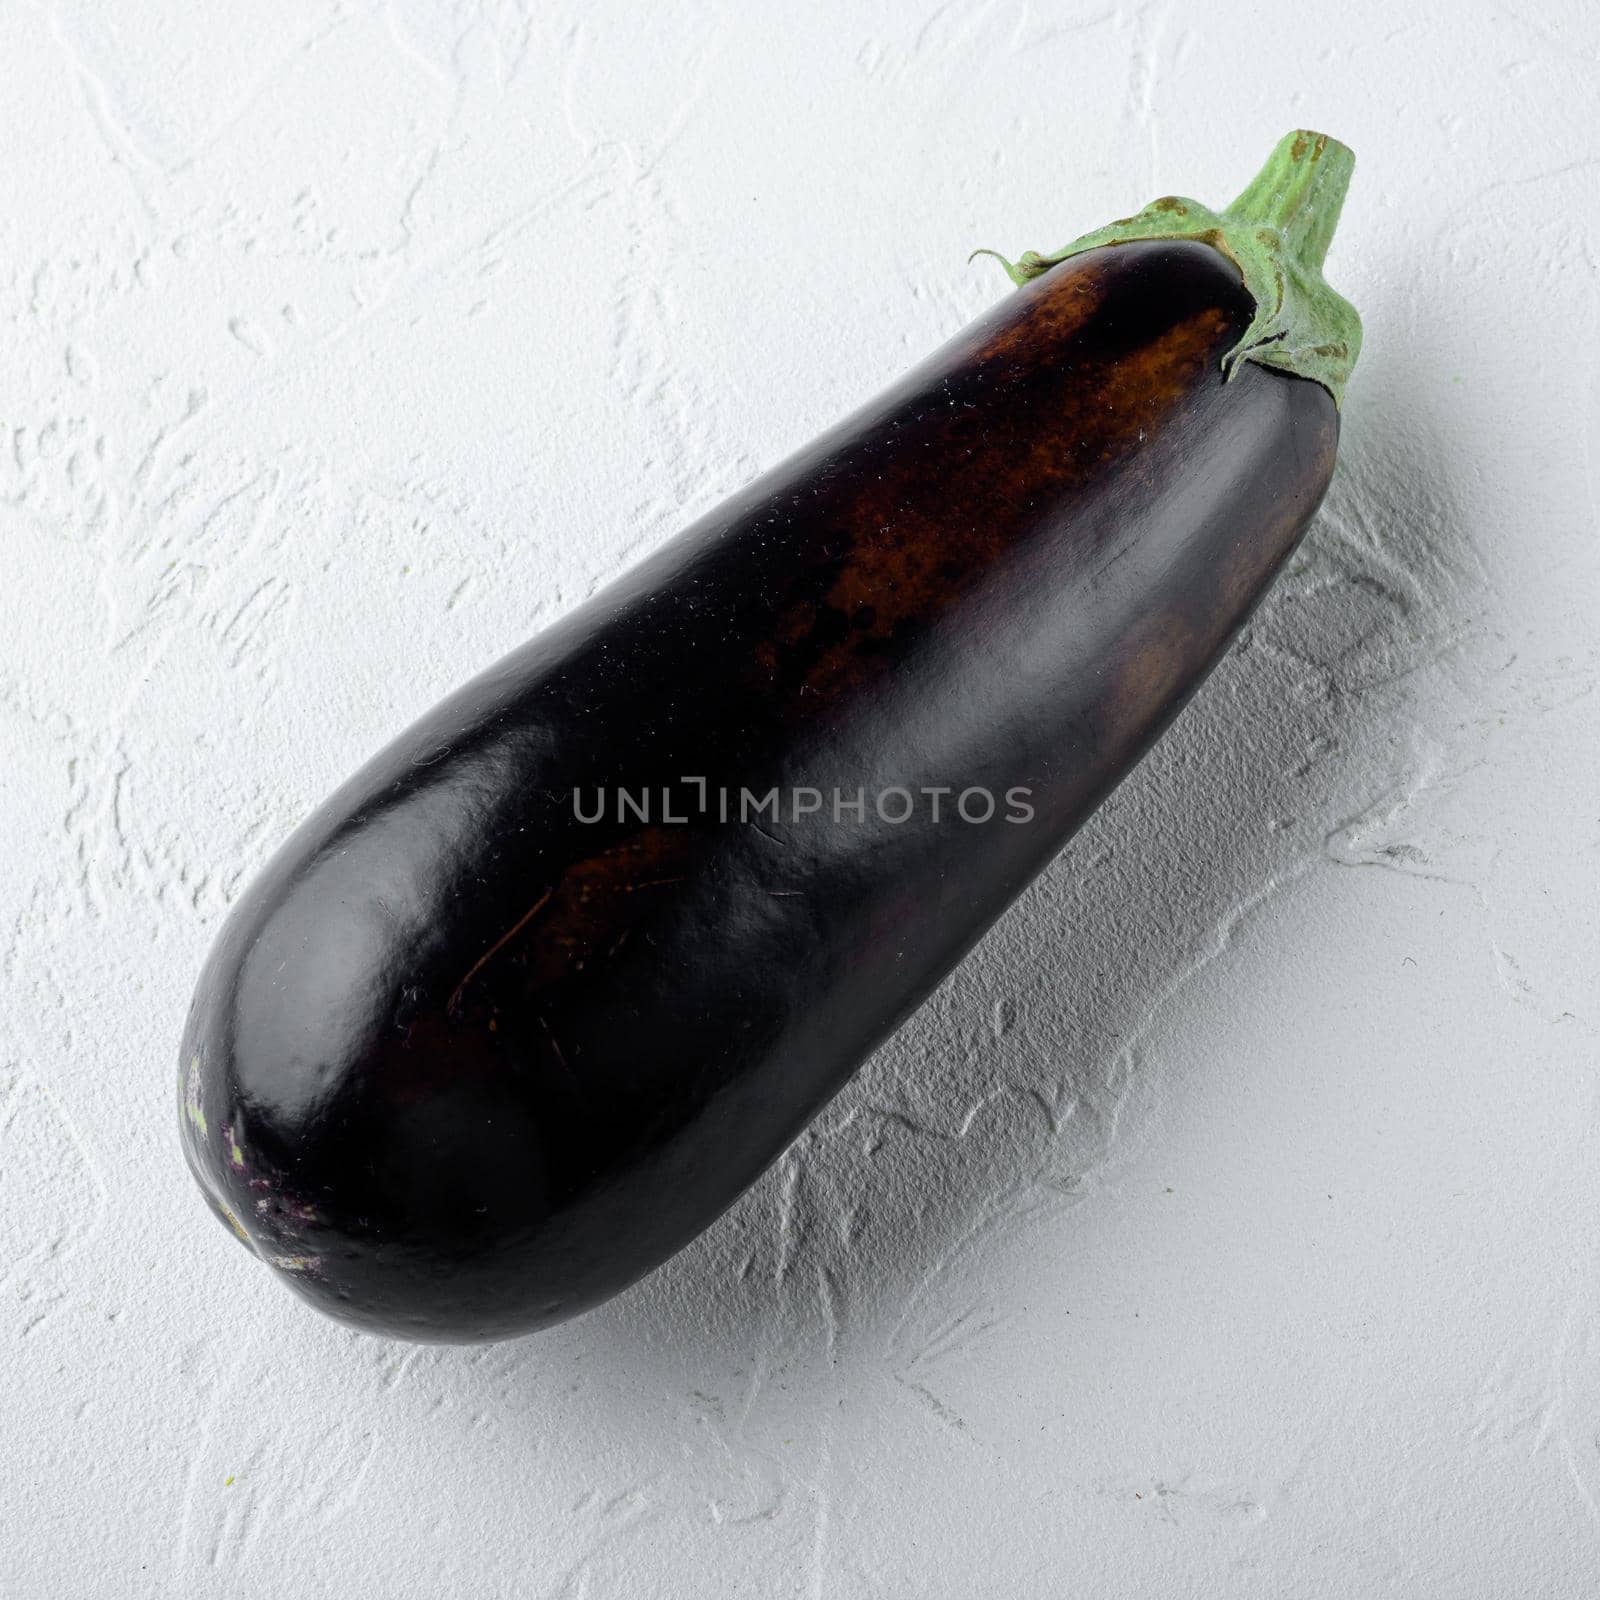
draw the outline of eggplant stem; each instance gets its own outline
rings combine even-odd
[[[1335,231],[1355,162],[1350,149],[1327,135],[1298,129],[1281,139],[1260,171],[1229,208],[1220,213],[1184,196],[1164,196],[1132,216],[1085,235],[1053,254],[1024,253],[1013,263],[992,250],[973,253],[995,255],[1020,287],[1073,255],[1116,244],[1166,239],[1210,244],[1237,266],[1257,309],[1241,340],[1221,359],[1222,377],[1230,377],[1245,360],[1321,383],[1341,405],[1344,387],[1361,349],[1359,314],[1322,277],[1322,266]]]
[[[1354,154],[1348,147],[1322,134],[1299,131],[1283,137],[1254,179],[1223,215],[1244,225],[1263,226],[1281,235],[1287,252],[1307,270],[1320,272],[1337,226],[1354,167]]]

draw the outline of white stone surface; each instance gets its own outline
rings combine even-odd
[[[1600,127],[1600,12],[1572,3],[1031,4],[341,3],[57,3],[7,7],[0,30],[0,839],[0,1592],[9,1597],[842,1595],[1299,1597],[1593,1595],[1600,1550],[1600,926]],[[412,1349],[340,1331],[285,1294],[205,1213],[175,1143],[175,1043],[198,963],[237,890],[306,809],[413,715],[931,350],[1005,289],[973,246],[1050,247],[1170,189],[1224,199],[1290,126],[1327,128],[1360,157],[1330,273],[1367,319],[1336,485],[1296,567],[1179,727],[993,936],[734,1212],[651,1281],[572,1326],[486,1350]]]

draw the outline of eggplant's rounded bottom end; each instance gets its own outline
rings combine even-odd
[[[208,1208],[227,1231],[299,1298],[340,1324],[377,1337],[437,1344],[479,1344],[523,1336],[553,1326],[607,1297],[611,1283],[607,1251],[573,1251],[571,1220],[550,1213],[536,1182],[536,1134],[502,1097],[462,1094],[459,1073],[442,1070],[421,1114],[404,1097],[360,1092],[379,1077],[355,1054],[337,1076],[348,1092],[325,1105],[306,1093],[286,1066],[292,1007],[283,993],[252,997],[245,983],[250,963],[225,943],[202,979],[186,1028],[178,1072],[178,1129],[185,1160]],[[254,1017],[254,1048],[235,1023],[242,1011]]]
[[[289,1229],[270,1203],[252,1209],[225,1187],[221,1194],[199,1168],[194,1169],[198,1187],[210,1211],[243,1247],[294,1295],[339,1324],[376,1337],[432,1344],[485,1344],[538,1332],[571,1318],[605,1297],[538,1287],[542,1278],[536,1267],[511,1253],[491,1253],[460,1263],[426,1247],[386,1245],[339,1235],[315,1217]]]
[[[386,1280],[369,1271],[348,1272],[341,1263],[315,1259],[267,1262],[292,1293],[341,1325],[374,1337],[424,1344],[479,1345],[518,1338],[546,1330],[580,1313],[588,1306],[572,1297],[552,1296],[540,1301],[520,1296],[513,1302],[498,1303],[477,1284],[459,1281],[456,1273],[443,1274],[425,1287],[409,1276]]]

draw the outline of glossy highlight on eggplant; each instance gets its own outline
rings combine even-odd
[[[307,1300],[352,1325],[405,1339],[471,1341],[528,1333],[594,1306],[654,1268],[724,1212],[964,955],[1150,746],[1219,658],[1311,521],[1334,468],[1340,413],[1326,385],[1257,363],[1222,367],[1259,311],[1235,264],[1210,243],[1174,238],[1103,244],[1049,266],[888,391],[438,706],[371,761],[299,828],[233,910],[206,964],[187,1021],[180,1066],[180,1123],[189,1164],[215,1211]],[[944,811],[889,821],[871,799],[888,790],[945,790]],[[828,804],[796,814],[789,795],[865,795],[860,814]],[[782,812],[741,818],[737,796],[776,790]],[[967,821],[954,799],[971,790],[996,798],[988,820]]]

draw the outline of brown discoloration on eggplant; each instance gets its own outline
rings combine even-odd
[[[1240,621],[1252,611],[1297,540],[1298,534],[1322,493],[1322,480],[1337,447],[1337,415],[1331,407],[1314,409],[1287,432],[1282,448],[1291,468],[1278,495],[1252,521],[1242,521],[1233,538],[1218,548],[1204,587],[1177,597],[1165,607],[1152,607],[1126,639],[1109,673],[1106,691],[1107,723],[1115,729],[1136,730],[1149,720],[1152,708],[1175,700],[1194,677],[1198,663],[1211,659],[1221,650]]]
[[[185,1041],[205,1073],[182,1087],[186,1147],[205,1187],[318,1304],[359,1325],[418,1338],[478,1338],[528,1330],[594,1303],[663,1259],[733,1200],[1051,857],[1198,685],[1306,525],[1331,470],[1338,418],[1324,388],[1249,365],[1224,384],[1219,364],[1253,310],[1235,269],[1203,244],[1131,244],[1074,257],[1034,281],[887,395],[705,520],[627,579],[425,718],[308,822],[236,911],[201,984]],[[573,790],[683,795],[687,776],[730,788],[947,784],[1029,789],[1037,815],[1028,826],[843,824],[822,815],[750,823],[703,814],[680,826],[617,815],[579,823]]]
[[[1194,304],[1125,348],[1087,337],[1115,276],[1115,252],[1101,252],[1067,263],[1025,289],[1017,317],[979,344],[952,393],[931,393],[926,410],[901,422],[868,466],[834,482],[813,514],[825,518],[832,536],[822,559],[833,578],[824,595],[798,598],[779,616],[758,657],[759,667],[786,691],[826,697],[886,668],[895,634],[945,611],[1035,529],[1040,502],[1059,503],[1149,440],[1202,382],[1211,381],[1240,328],[1237,311],[1214,304]],[[1028,400],[1029,428],[1001,434],[991,426],[992,405],[1011,395]],[[799,563],[818,560],[816,553],[800,551]]]
[[[1029,382],[1047,390],[1036,402],[1037,429],[999,444],[984,441],[981,409],[937,408],[912,450],[903,450],[839,509],[840,522],[853,536],[821,609],[807,604],[779,627],[792,652],[809,654],[804,689],[823,696],[885,664],[882,646],[905,626],[937,615],[994,569],[1007,551],[1032,533],[1040,500],[1070,497],[1092,476],[1139,448],[1219,359],[1233,333],[1231,320],[1212,307],[1193,314],[1103,370],[1094,386],[1066,387],[1049,367],[1054,338],[1001,357],[980,357],[976,370],[993,388]],[[818,620],[828,617],[848,618],[853,625],[840,639],[817,640]],[[1044,283],[1046,303],[1071,294],[1072,281],[1062,287]],[[933,482],[924,463],[930,458],[943,464]]]
[[[675,828],[657,825],[645,827],[609,847],[574,862],[563,874],[555,890],[540,899],[537,928],[526,924],[514,932],[528,936],[519,942],[513,937],[504,940],[506,960],[520,971],[516,982],[538,992],[604,955],[648,913],[651,899],[682,881],[687,835]],[[662,797],[657,793],[648,798],[658,806]]]
[[[1063,351],[1074,339],[1091,328],[1102,307],[1107,279],[1098,262],[1088,261],[1083,271],[1053,277],[1049,290],[1036,293],[1027,305],[1027,316],[1012,315],[991,319],[957,340],[972,342],[964,353],[975,365],[991,367],[998,363],[1013,361],[1034,366],[1051,352]]]

